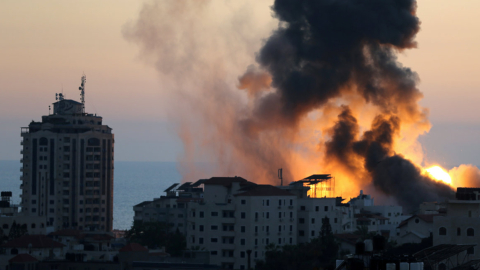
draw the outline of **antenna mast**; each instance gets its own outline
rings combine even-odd
[[[283,173],[282,175],[283,169],[281,168],[279,169],[278,170],[278,177],[281,181],[281,186],[283,186]]]
[[[80,92],[81,90],[80,97],[82,98],[80,98],[82,105],[82,113],[85,113],[85,91],[86,75],[84,74],[81,78],[81,86],[79,88]]]

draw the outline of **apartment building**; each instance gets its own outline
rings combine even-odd
[[[187,247],[192,248],[197,246],[210,251],[210,263],[218,265],[225,269],[247,269],[250,262],[253,267],[255,260],[264,259],[266,247],[270,244],[278,245],[297,244],[297,215],[296,211],[297,203],[296,196],[288,192],[269,185],[257,185],[239,177],[214,177],[203,182],[204,188],[204,201],[190,204],[190,212],[188,220],[189,226],[187,236]]]
[[[452,244],[467,245],[472,244],[476,245],[469,248],[466,252],[470,259],[480,259],[480,247],[478,247],[478,243],[480,243],[480,188],[457,188],[456,198],[447,201],[446,206],[446,213],[443,215],[438,215],[433,217],[433,245],[435,246],[441,244]]]
[[[53,113],[42,117],[40,122],[33,121],[26,127],[21,127],[22,145],[21,190],[21,206],[23,215],[45,217],[48,224],[56,229],[67,228],[111,231],[113,216],[113,180],[114,158],[114,136],[110,127],[102,124],[102,117],[84,112],[84,103],[66,99],[60,94],[57,102],[53,103]],[[83,77],[82,88],[85,82]]]

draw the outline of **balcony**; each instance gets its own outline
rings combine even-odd
[[[20,163],[23,163],[23,159],[24,158],[20,159]]]
[[[20,180],[23,181],[24,180],[23,176],[24,175],[20,176]]]
[[[20,172],[23,172],[23,167],[21,167],[20,170]]]
[[[21,134],[24,134],[29,133],[29,127],[21,127]]]
[[[24,151],[22,150],[21,149],[20,154],[22,154],[23,156]]]
[[[24,142],[22,141],[21,140],[20,145],[24,145]]]

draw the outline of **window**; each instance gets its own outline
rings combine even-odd
[[[446,235],[447,233],[447,231],[445,227],[440,227],[439,230],[439,235]]]
[[[258,226],[255,226],[255,233],[258,233]]]
[[[319,210],[319,206],[316,206],[315,209],[316,212],[320,211]]]
[[[259,245],[258,244],[258,239],[255,239],[255,246]]]
[[[269,206],[269,200],[266,200],[266,206]]]
[[[300,230],[299,232],[299,236],[304,236],[305,234],[303,230]]]
[[[299,218],[299,222],[300,224],[304,224],[305,223],[305,219],[303,218]]]
[[[199,225],[199,231],[202,232],[204,231],[204,225]]]
[[[246,204],[246,200],[242,199],[241,202],[242,205],[245,205]]]
[[[460,236],[461,234],[461,228],[457,228],[457,236]]]
[[[246,227],[245,226],[241,226],[241,232],[244,233],[246,229]]]
[[[417,223],[419,223],[419,219],[417,218],[415,219],[415,223],[419,224]]]
[[[283,205],[282,204],[282,201],[280,199],[279,201],[279,206]]]
[[[218,242],[218,238],[211,238],[211,242],[213,243],[217,243]]]
[[[474,236],[474,229],[472,228],[468,228],[467,231],[467,236]]]
[[[266,219],[269,219],[269,212],[266,212]]]
[[[328,211],[328,206],[324,206],[324,211]]]
[[[337,223],[337,218],[334,218],[334,223]]]
[[[241,239],[240,243],[241,245],[245,245],[245,239]]]
[[[311,224],[315,224],[315,218],[312,218],[311,220]]]
[[[218,212],[211,212],[211,216],[214,217],[218,216]]]
[[[278,212],[279,216],[278,214],[280,220],[281,216],[282,217],[281,213],[282,214],[281,212]]]
[[[293,212],[290,212],[290,218],[293,218]]]
[[[258,212],[255,212],[255,219],[258,219]]]
[[[293,199],[290,199],[290,206],[293,206]]]
[[[289,230],[291,233],[293,230],[293,225],[290,225]]]
[[[234,218],[234,211],[223,211],[222,214],[223,218]]]
[[[210,254],[212,255],[216,255],[219,253],[216,251],[211,251]]]
[[[233,252],[234,254],[233,250],[222,250],[222,256],[225,257],[233,257]],[[233,267],[223,267],[222,265],[222,268],[227,268],[231,269],[229,268],[233,269]]]
[[[36,224],[34,223],[32,223],[31,226],[32,230],[34,228],[36,228]]]
[[[225,231],[234,231],[234,224],[223,224],[222,228],[224,232]]]
[[[311,232],[311,236],[315,236],[315,231],[313,229]]]
[[[216,225],[211,225],[211,230],[218,230],[218,226]]]
[[[304,206],[300,206],[300,210],[303,211],[307,210],[306,209],[306,207]]]
[[[473,247],[471,247],[467,249],[467,254],[475,254],[475,248]]]
[[[241,219],[245,219],[246,217],[246,213],[245,212],[241,212]]]
[[[195,243],[195,238],[196,237],[192,236],[191,241],[193,243]]]
[[[199,244],[203,244],[203,238],[199,238]]]
[[[204,212],[202,211],[199,212],[199,217],[202,218],[204,218]]]
[[[268,234],[269,230],[269,226],[266,226],[266,231]]]

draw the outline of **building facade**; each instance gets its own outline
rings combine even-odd
[[[472,259],[480,259],[480,247],[477,246],[480,241],[480,188],[457,188],[456,199],[448,200],[446,204],[446,215],[438,215],[433,217],[433,245],[447,244],[468,245],[476,245],[469,248],[466,253]]]
[[[56,229],[67,228],[85,230],[97,230],[112,231],[113,209],[114,136],[110,127],[102,124],[102,117],[84,112],[84,104],[71,100],[60,98],[53,106],[53,113],[43,117],[40,122],[32,121],[28,126],[21,129],[22,144],[21,190],[21,206],[23,215],[45,217],[48,224]]]

